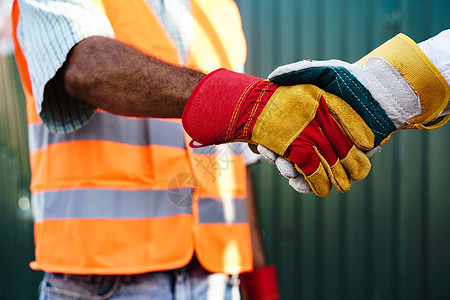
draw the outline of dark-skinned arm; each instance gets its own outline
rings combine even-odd
[[[204,74],[198,71],[165,63],[145,54],[140,51],[113,39],[95,36],[84,39],[72,48],[63,67],[58,72],[56,80],[64,85],[67,92],[75,98],[96,107],[115,114],[138,117],[180,118],[186,103],[197,83],[203,78]]]

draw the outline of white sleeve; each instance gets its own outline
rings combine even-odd
[[[437,35],[418,44],[421,49],[436,67],[441,73],[450,86],[450,29],[441,32]],[[441,115],[445,115],[450,114],[450,102],[447,107]]]

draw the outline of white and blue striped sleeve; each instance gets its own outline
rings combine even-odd
[[[114,37],[114,31],[109,21],[99,6],[91,0],[67,0],[63,1],[47,0],[18,0],[20,11],[20,16],[17,28],[17,37],[22,51],[27,61],[33,92],[36,102],[38,112],[43,122],[51,131],[59,133],[67,133],[80,128],[93,117],[95,108],[85,103],[72,98],[68,95],[63,86],[55,89],[45,88],[47,83],[52,79],[63,64],[71,48],[85,38],[92,36],[99,36]]]

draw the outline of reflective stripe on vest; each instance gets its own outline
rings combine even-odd
[[[27,101],[32,179],[33,209],[35,216],[36,261],[31,263],[32,268],[46,271],[82,274],[117,274],[138,273],[178,268],[188,263],[195,251],[202,266],[213,272],[236,273],[251,270],[252,262],[249,227],[247,223],[245,167],[242,156],[219,147],[209,147],[193,150],[186,146],[186,137],[178,120],[144,119],[128,118],[98,111],[90,122],[80,130],[64,135],[53,134],[43,125],[35,108],[26,62],[14,33],[15,53]],[[245,61],[245,45],[238,11],[234,2],[226,0],[203,1],[191,0],[191,7],[194,20],[193,38],[185,63],[205,71],[222,67],[239,70]],[[105,13],[113,26],[117,39],[170,63],[180,64],[178,51],[149,5],[143,0],[102,1],[94,0]],[[16,29],[20,14],[19,4],[15,0],[13,10],[13,21]],[[222,18],[227,22],[215,22]]]
[[[66,219],[129,219],[152,218],[163,218],[183,214],[191,214],[192,203],[185,200],[191,200],[192,188],[188,187],[180,188],[172,190],[140,190],[122,191],[99,189],[83,189],[52,191],[34,194],[33,201],[33,206],[35,221]],[[199,200],[199,223],[247,223],[247,216],[245,198],[231,198],[227,199],[217,198],[201,198]],[[158,201],[149,201],[149,199],[158,199]]]
[[[41,124],[30,125],[28,129],[30,138],[29,143],[30,152],[42,150],[49,145],[60,143],[85,140],[101,140],[138,146],[151,145],[159,145],[184,149],[186,147],[184,141],[184,133],[180,126],[179,122],[170,122],[158,119],[148,119],[118,118],[114,115],[108,113],[98,112],[89,123],[79,130],[68,134],[56,134],[49,132],[45,125]],[[92,129],[103,127],[103,131],[96,131]]]

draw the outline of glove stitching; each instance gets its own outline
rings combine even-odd
[[[225,138],[225,141],[229,140],[229,138],[231,134],[232,129],[236,120],[238,112],[244,99],[251,87],[255,85],[257,81],[254,81],[246,87],[243,93],[241,94],[239,99],[234,109],[232,116],[232,118],[229,124]]]
[[[339,191],[347,192],[350,188],[350,186],[346,187],[346,186],[342,184],[345,184],[345,180],[346,178],[351,186],[351,181],[347,174],[345,169],[342,164],[340,160],[338,159],[336,163],[332,166],[331,165],[330,170],[333,174],[333,180],[335,183],[336,184],[335,187],[338,186],[340,190]],[[344,169],[344,175],[345,173],[347,177],[343,178],[340,178],[342,180],[338,181],[339,176],[338,178],[335,173],[335,169],[338,169],[340,165],[343,171]]]
[[[289,146],[300,134],[306,127],[309,123],[305,124],[303,124],[303,127],[298,130],[291,139],[291,140],[286,143],[283,147],[283,154]],[[318,107],[319,105],[320,99],[322,96],[322,94],[321,93],[317,93],[316,98],[316,104],[315,109],[313,109],[307,119],[308,120],[310,120],[310,122],[314,119],[313,117],[317,112]],[[275,100],[274,103],[275,105]]]
[[[312,181],[309,179],[317,174],[321,173],[321,170],[325,171],[325,173],[326,173],[325,169],[320,161],[318,167],[313,173],[308,176],[307,176],[299,166],[295,164],[296,169],[298,170],[300,174],[302,174],[312,190],[316,195],[321,196],[326,196],[324,195],[319,194],[319,190],[317,185]],[[327,176],[325,176],[329,179],[327,174]],[[329,193],[328,191],[327,195]]]
[[[402,113],[406,113],[405,109],[398,100],[395,96],[394,93],[390,92],[387,86],[379,78],[376,74],[369,73],[368,75],[371,80],[378,82],[378,83],[384,90],[384,92],[382,96],[388,103],[391,102],[397,103],[397,106],[393,105],[389,108],[391,108],[395,114],[397,114],[401,115]],[[395,118],[397,116],[393,115],[394,119]],[[401,109],[398,109],[398,106],[401,108]],[[385,69],[389,71],[387,68]],[[387,96],[390,95],[390,97]]]
[[[340,162],[339,157],[336,157],[336,162],[331,166],[329,162],[327,160],[320,152],[316,146],[313,146],[314,151],[316,152],[319,158],[320,162],[320,163],[323,167],[324,168],[328,178],[331,182],[331,183],[338,191],[343,192],[347,191],[350,188],[347,188],[341,184],[342,182],[337,180],[336,173],[332,170],[338,166],[339,166]]]
[[[357,140],[356,136],[354,135],[352,131],[348,129],[348,126],[342,122],[342,124],[341,124],[339,116],[337,113],[331,110],[329,112],[331,117],[337,125],[345,134],[350,140],[353,144],[354,143],[353,141]],[[346,130],[343,129],[346,128]]]
[[[367,76],[378,82],[380,86],[384,89],[383,97],[388,104],[393,102],[398,105],[389,107],[396,113],[400,115],[405,114],[411,114],[415,112],[410,112],[405,106],[403,106],[402,102],[398,100],[394,93],[392,93],[388,86],[380,78],[376,72],[377,67],[386,70],[394,79],[397,84],[406,95],[410,93],[402,81],[398,78],[398,74],[402,76],[399,70],[396,71],[399,73],[395,74],[395,71],[384,64],[376,60],[374,61],[372,60],[371,62],[375,71],[367,72]],[[371,65],[368,65],[369,70],[373,68]],[[388,97],[387,94],[391,95],[391,97]]]
[[[244,128],[243,137],[247,139],[249,139],[248,133],[248,129],[253,118],[256,113],[257,109],[258,108],[263,96],[269,87],[273,85],[273,83],[268,83],[262,90],[258,96],[258,97],[253,107],[249,118]]]
[[[378,124],[386,130],[389,131],[376,117],[368,108],[364,103],[364,102],[357,97],[357,96],[345,82],[341,75],[336,70],[334,67],[330,67],[342,81],[343,83],[347,88],[355,97],[358,102],[365,108]],[[371,128],[371,130],[379,134],[384,135],[385,133],[378,131],[375,129]],[[353,79],[346,74],[344,75],[349,78],[352,82],[352,80]],[[338,86],[341,92],[342,92],[341,88],[338,80]],[[364,91],[357,86],[357,87],[361,92],[365,92]]]
[[[309,123],[303,124],[302,128],[301,128],[296,132],[291,140],[286,143],[283,147],[283,154],[289,146],[303,131],[313,120],[314,119],[313,117],[317,112],[319,106],[320,100],[321,97],[323,96],[322,93],[318,92],[316,96],[316,104],[315,109],[313,109],[307,119],[308,120],[310,120]]]
[[[404,84],[406,82],[409,86],[409,83],[403,78],[403,74],[397,69],[394,69],[398,72],[405,82],[403,82],[396,76],[395,71],[384,65],[380,63],[378,64],[384,69],[388,71],[395,79],[395,80],[402,89],[406,95],[410,94],[411,93]],[[392,97],[395,103],[397,103],[401,110],[395,109],[397,108],[395,107],[391,107],[395,110],[400,114],[406,114],[410,115],[415,113],[417,112],[412,112],[407,109],[408,108],[403,105],[403,103],[399,101],[396,97]],[[395,95],[391,92],[389,90],[378,77],[377,78],[375,74],[374,75],[383,87],[393,96]],[[417,92],[413,89],[414,95],[418,96]],[[388,101],[389,103],[389,98],[385,97]]]
[[[372,117],[374,117],[376,122],[385,129],[387,130],[387,129],[384,124],[379,121],[376,117],[368,108],[361,99],[358,98],[358,97],[353,91],[345,82],[340,73],[335,70],[335,68],[332,68],[333,70],[336,74],[342,81],[343,83],[347,88],[354,96],[357,101],[362,104],[362,105],[369,113]],[[353,79],[347,75],[348,74],[342,73],[351,81],[353,81]],[[359,89],[364,95],[364,91],[357,85],[355,85],[357,89]]]
[[[246,87],[244,91],[241,95],[237,103],[233,112],[232,118],[229,124],[227,132],[225,137],[225,141],[226,141],[230,140],[230,136],[237,120],[238,114],[241,108],[245,98],[246,98],[249,92],[255,85],[264,80],[260,79],[262,80],[257,80],[253,82]]]

